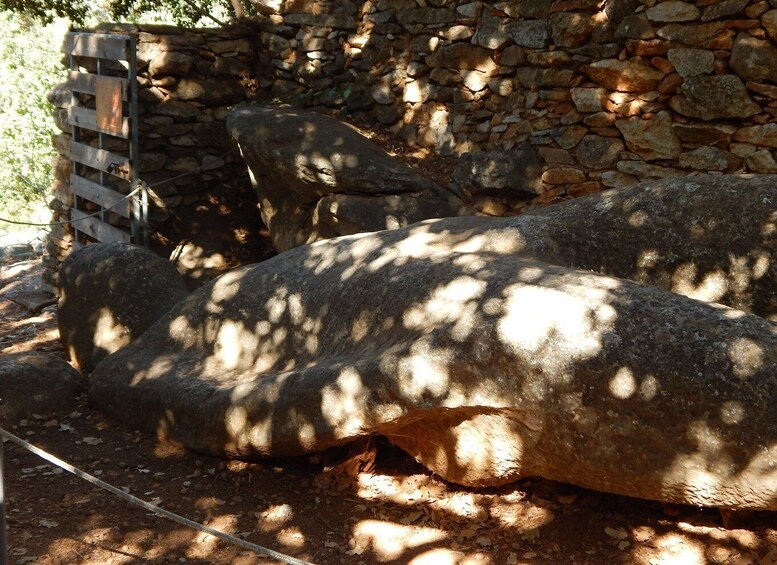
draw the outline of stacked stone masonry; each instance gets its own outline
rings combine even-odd
[[[371,0],[367,1],[263,0],[263,16],[232,29],[140,32],[144,111],[145,174],[177,173],[211,161],[215,172],[225,165],[217,152],[229,144],[219,126],[231,105],[243,100],[282,101],[302,106],[325,108],[341,117],[385,129],[407,143],[439,154],[462,156],[451,184],[457,185],[481,212],[497,215],[515,214],[527,208],[653,178],[702,173],[777,173],[777,0],[516,0],[505,2],[426,0]],[[181,190],[162,195],[167,205],[187,198]],[[60,162],[57,171],[64,172],[69,164]],[[228,164],[239,165],[234,154]]]
[[[215,237],[222,240],[216,247],[242,244],[263,227],[256,210],[257,201],[239,151],[226,130],[225,119],[235,104],[254,99],[256,95],[254,28],[235,27],[222,30],[186,29],[168,26],[105,25],[93,31],[136,35],[139,87],[140,178],[150,186],[150,223],[152,227],[152,249],[167,255],[180,243],[199,235],[223,231]],[[73,198],[69,184],[72,164],[68,157],[71,129],[67,122],[67,108],[72,95],[63,83],[49,96],[55,107],[55,121],[61,132],[52,140],[59,153],[55,163],[52,207],[54,221],[68,220]],[[51,231],[45,260],[53,272],[71,249],[73,236],[69,227],[57,226]],[[113,151],[126,154],[126,144],[117,140]],[[87,70],[94,66],[94,60],[84,58],[79,62]],[[94,102],[86,95],[81,102],[87,105]],[[89,142],[96,147],[96,135]]]

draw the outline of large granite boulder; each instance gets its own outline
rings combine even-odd
[[[469,217],[427,221],[403,229],[345,237],[296,248],[263,263],[233,271],[202,288],[165,314],[135,342],[103,360],[91,376],[90,395],[108,412],[137,427],[171,435],[194,450],[228,457],[292,456],[321,450],[370,434],[383,434],[447,480],[474,486],[499,485],[532,474],[608,492],[702,506],[777,509],[777,420],[777,326],[764,316],[774,316],[776,179],[741,180],[698,177],[609,192],[516,218],[494,219]],[[661,273],[698,262],[741,285],[719,299],[735,301],[749,293],[742,305],[761,316],[691,298],[654,286],[574,267],[587,258],[586,247],[595,256],[584,266],[671,286]],[[748,258],[751,276],[740,275],[739,257]],[[737,239],[740,228],[749,236],[749,250]],[[620,261],[599,260],[597,255],[622,254]],[[745,224],[736,217],[748,210],[755,214]],[[665,208],[672,194],[678,210]],[[643,273],[645,257],[656,267]],[[565,248],[580,247],[579,256]],[[606,223],[607,215],[623,217]]]
[[[78,403],[78,397],[85,389],[85,384],[77,371],[61,358],[50,353],[34,352],[3,354],[0,358],[0,425],[12,426],[18,424],[22,419],[29,418],[34,414],[41,415],[55,414],[64,415],[75,409]]]
[[[179,302],[188,294],[182,278],[171,263],[144,248],[124,243],[88,245],[71,254],[63,263],[59,275],[61,293],[58,308],[58,321],[61,340],[73,363],[83,372],[90,372],[100,360],[135,340],[166,311]]]
[[[226,125],[240,147],[259,198],[262,219],[269,229],[275,249],[284,251],[303,244],[343,235],[403,227],[424,219],[459,215],[465,209],[457,196],[399,162],[353,128],[329,116],[283,106],[242,106],[232,112]]]

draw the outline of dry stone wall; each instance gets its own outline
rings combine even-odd
[[[277,96],[367,115],[408,142],[437,152],[464,155],[453,181],[469,189],[483,210],[498,214],[513,213],[533,204],[541,204],[652,178],[708,172],[776,172],[777,122],[777,1],[720,0],[517,0],[501,2],[426,0],[373,0],[365,2],[265,2],[268,18],[262,23],[260,60],[274,77],[261,79]],[[500,196],[513,197],[498,203]]]
[[[157,195],[156,223],[216,192],[255,206],[238,153],[221,154],[232,146],[223,124],[232,105],[246,100],[279,101],[325,109],[344,118],[387,130],[413,147],[460,158],[450,182],[484,214],[509,215],[536,206],[649,179],[701,173],[777,173],[777,0],[516,0],[505,2],[426,0],[260,0],[263,16],[237,27],[218,30],[135,27],[122,29],[138,34],[141,69],[143,175],[152,183],[201,167],[206,171],[169,184]],[[54,210],[60,217],[67,218],[69,162],[63,158],[57,162]],[[56,228],[50,245],[55,263],[68,247],[66,230]],[[173,244],[188,222],[179,222],[164,235]],[[65,152],[66,136],[59,136],[54,144]]]
[[[168,26],[105,25],[93,31],[136,35],[138,48],[140,154],[140,178],[150,186],[150,219],[153,249],[168,256],[177,245],[176,258],[181,271],[200,279],[219,272],[240,256],[256,251],[264,243],[256,239],[263,227],[256,209],[257,200],[238,149],[226,130],[225,119],[235,104],[254,99],[256,94],[254,27],[234,27],[220,30],[186,29]],[[71,129],[67,122],[67,107],[72,93],[62,84],[49,96],[57,108],[55,112],[56,123],[62,132],[53,138],[60,155],[55,162],[52,208],[55,220],[67,220],[73,201],[69,181],[72,164],[68,157]],[[68,226],[56,226],[49,237],[47,262],[53,272],[72,248],[72,233]],[[87,70],[95,62],[84,58],[81,62]],[[125,148],[117,143],[116,150]]]

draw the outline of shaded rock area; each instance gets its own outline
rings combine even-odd
[[[777,397],[777,336],[775,314],[777,187],[773,177],[754,179],[697,177],[652,183],[584,198],[530,215],[505,219],[466,217],[426,221],[407,228],[335,239],[297,248],[258,265],[235,270],[206,285],[164,315],[136,341],[102,361],[91,376],[90,395],[106,411],[132,425],[176,438],[195,451],[238,457],[292,456],[318,451],[370,434],[383,434],[442,477],[468,486],[500,485],[531,474],[613,493],[695,505],[777,510],[777,476],[774,471]],[[761,316],[697,300],[639,282],[578,269],[595,269],[669,288],[698,263],[696,276],[714,272],[715,283],[736,285],[710,298],[739,305]]]
[[[61,358],[51,353],[33,352],[5,353],[0,360],[0,425],[14,426],[22,419],[29,418],[34,414],[43,415],[68,413],[78,404],[77,397],[85,388],[82,378],[77,371]]]
[[[461,200],[455,195],[393,159],[382,149],[351,127],[331,117],[313,112],[284,107],[243,106],[235,110],[228,119],[227,127],[240,146],[260,201],[262,219],[269,229],[275,249],[284,251],[303,244],[342,235],[403,227],[426,218],[454,216],[465,210]]]
[[[86,246],[71,254],[63,264],[60,274],[60,298],[58,310],[59,329],[64,348],[74,363],[84,372],[90,372],[100,360],[135,340],[166,311],[179,302],[188,294],[182,278],[171,263],[143,248],[125,243],[114,243]]]
[[[648,182],[625,189],[607,192],[535,210],[528,214],[546,221],[535,233],[544,237],[540,255],[551,263],[590,270],[651,285],[700,300],[727,305],[777,323],[777,175],[716,176],[705,175],[696,177],[676,177]]]

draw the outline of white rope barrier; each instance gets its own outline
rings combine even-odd
[[[244,549],[252,551],[259,555],[267,556],[290,565],[313,565],[310,563],[246,541],[221,531],[183,517],[138,498],[83,471],[29,443],[0,427],[0,437],[5,437],[10,441],[49,462],[71,473],[80,478],[112,493],[133,505],[141,507],[153,513],[185,526],[213,536],[221,540]],[[0,565],[4,565],[6,548],[0,546]],[[3,502],[2,482],[0,482],[0,510]],[[2,443],[0,439],[0,451],[2,451]],[[0,464],[3,458],[0,454]]]

